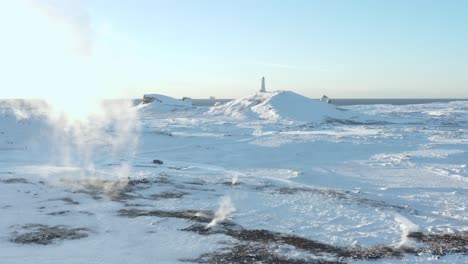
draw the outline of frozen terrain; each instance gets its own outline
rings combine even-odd
[[[340,108],[290,92],[278,91],[260,93],[210,108],[196,107],[160,95],[158,101],[134,107],[114,106],[104,109],[102,114],[85,121],[71,121],[59,116],[52,117],[45,103],[24,101],[0,101],[0,263],[361,263],[466,263],[468,259],[468,101],[409,105],[365,105]]]

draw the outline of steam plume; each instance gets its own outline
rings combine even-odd
[[[214,219],[208,224],[206,228],[208,229],[215,226],[219,223],[221,223],[227,219],[228,219],[229,215],[236,211],[229,196],[225,196],[220,200],[220,205],[217,211],[216,211]]]

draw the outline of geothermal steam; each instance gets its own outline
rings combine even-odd
[[[4,41],[0,50],[0,70],[3,74],[0,80],[0,86],[5,88],[2,92],[2,97],[11,98],[38,98],[47,102],[47,107],[42,108],[40,119],[49,123],[46,129],[37,132],[35,137],[42,157],[50,158],[51,166],[74,168],[74,173],[64,174],[65,177],[80,176],[103,178],[126,179],[130,170],[129,161],[135,149],[138,138],[138,125],[136,114],[129,101],[109,102],[103,103],[103,98],[114,98],[120,95],[114,92],[119,89],[115,84],[126,83],[115,65],[127,65],[115,59],[124,56],[111,48],[112,44],[99,30],[100,25],[93,22],[86,1],[78,0],[63,1],[59,0],[28,0],[26,1],[5,1],[0,7],[0,28]],[[16,111],[18,118],[29,118],[23,111]],[[30,114],[35,118],[39,115],[31,111]]]
[[[235,213],[235,208],[229,196],[225,196],[220,200],[220,205],[217,211],[216,211],[214,219],[207,225],[206,229],[208,229],[213,227],[220,223],[224,222],[234,211]]]

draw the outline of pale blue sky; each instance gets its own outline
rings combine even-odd
[[[292,90],[310,97],[320,97],[323,93],[333,98],[422,98],[438,97],[468,98],[468,1],[400,1],[350,0],[334,1],[290,0],[286,1],[240,0],[231,1],[185,0],[150,0],[116,1],[112,0],[78,1],[38,0],[34,5],[45,15],[53,18],[53,24],[65,24],[64,28],[48,29],[46,25],[42,30],[50,32],[54,30],[73,31],[77,37],[84,59],[76,58],[66,63],[79,65],[69,69],[72,73],[65,72],[62,59],[57,59],[51,68],[59,68],[68,79],[89,79],[80,83],[80,90],[98,93],[105,97],[126,96],[139,97],[144,93],[160,93],[177,97],[186,96],[201,98],[212,95],[219,98],[234,98],[249,94],[259,89],[261,76],[266,76],[268,89]],[[17,17],[1,21],[15,27],[14,22],[24,24],[25,33],[37,24],[26,12],[20,23]],[[36,60],[43,61],[58,55],[51,48]],[[21,54],[20,48],[12,40],[11,48]],[[93,70],[82,78],[80,74],[84,68]],[[12,7],[15,12],[23,12],[23,7]],[[4,92],[2,87],[2,94],[14,96],[14,92]],[[30,42],[38,42],[32,36]],[[55,39],[52,45],[59,45]]]

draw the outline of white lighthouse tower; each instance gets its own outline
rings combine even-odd
[[[265,83],[265,77],[262,77],[261,89],[260,92],[266,92]]]

